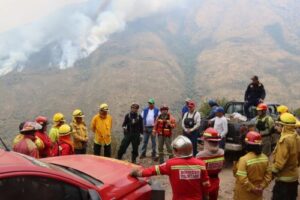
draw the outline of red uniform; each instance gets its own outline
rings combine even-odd
[[[218,152],[217,152],[213,154],[207,150],[202,151],[197,154],[197,158],[202,160],[206,163],[206,167],[208,174],[210,182],[209,193],[209,200],[217,200],[218,198],[218,194],[220,181],[218,175],[221,171],[223,167],[224,161],[224,151],[221,149],[219,149]]]
[[[24,154],[35,158],[39,158],[39,152],[36,145],[33,141],[35,140],[35,136],[33,135],[24,135],[24,136],[20,141],[15,144],[14,143],[13,150],[16,152]]]
[[[48,135],[45,133],[38,131],[35,133],[36,137],[38,137],[44,144],[44,148],[39,150],[40,159],[41,158],[50,157],[51,155],[51,151],[52,143]]]
[[[60,135],[59,140],[54,147],[52,152],[53,156],[59,156],[70,155],[74,154],[74,146],[72,141],[71,140],[70,135],[64,135],[66,136],[61,136]]]
[[[207,172],[205,168],[205,164],[202,160],[191,157],[187,158],[176,158],[170,159],[164,163],[160,165],[156,165],[152,167],[143,170],[141,175],[145,177],[155,175],[168,175],[172,187],[173,193],[173,200],[202,200],[203,195],[208,193],[209,182],[209,178]]]

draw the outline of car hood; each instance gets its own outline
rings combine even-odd
[[[140,179],[138,180],[129,176],[130,171],[134,168],[141,167],[130,163],[110,158],[103,157],[99,156],[89,155],[72,155],[70,156],[62,156],[46,158],[40,160],[50,163],[58,165],[75,169],[95,178],[100,181],[104,183],[104,185],[100,187],[114,197],[124,195],[124,193],[127,193],[145,185],[147,179]]]

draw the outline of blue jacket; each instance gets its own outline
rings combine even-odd
[[[148,107],[144,109],[143,112],[143,121],[145,127],[146,124],[146,119],[149,111],[149,107]],[[159,109],[155,107],[154,108],[154,120],[158,117],[159,111]]]

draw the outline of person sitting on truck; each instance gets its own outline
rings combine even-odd
[[[217,108],[218,107],[219,107],[218,103],[214,100],[210,99],[208,102],[208,104],[210,107],[210,112],[207,118],[207,119],[211,119],[215,117],[215,111]]]
[[[220,144],[220,148],[224,149],[225,147],[225,139],[228,132],[228,123],[226,117],[224,116],[225,112],[223,108],[224,107],[219,106],[217,109],[216,107],[215,114],[217,116],[210,120],[209,124],[211,124],[214,120],[214,129],[220,134],[221,138]]]
[[[261,135],[262,137],[262,151],[265,155],[269,156],[271,153],[271,136],[274,125],[274,121],[271,116],[270,117],[267,113],[268,107],[266,104],[262,103],[258,105],[256,109],[258,114],[256,118],[256,128]]]
[[[258,76],[254,76],[251,78],[252,82],[252,83],[249,84],[245,92],[244,99],[245,100],[244,109],[246,115],[248,119],[252,116],[250,116],[249,108],[252,106],[257,106],[258,104],[263,102],[266,96],[265,90],[263,85],[264,84],[260,83]]]

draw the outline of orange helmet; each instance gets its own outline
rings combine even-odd
[[[210,127],[211,128],[207,128],[204,132],[203,135],[203,139],[209,141],[220,141],[221,139],[220,135],[215,129]]]
[[[42,116],[38,116],[35,120],[36,122],[43,126],[48,124],[48,119],[46,117]]]
[[[245,138],[245,142],[248,144],[253,145],[261,145],[262,141],[262,137],[261,136],[258,132],[253,131],[249,131],[251,132],[248,132]]]
[[[269,108],[268,107],[266,104],[262,103],[261,103],[257,106],[256,110],[261,111],[265,111]]]

